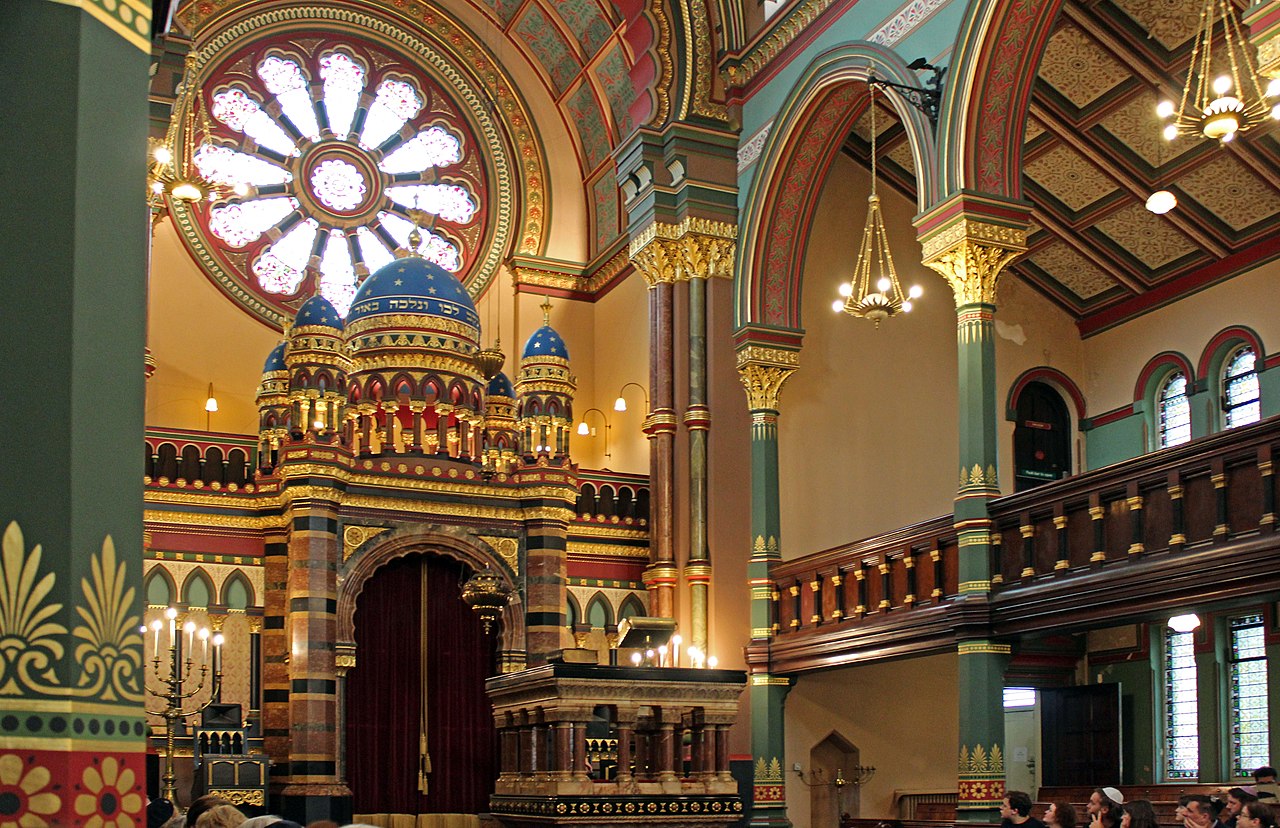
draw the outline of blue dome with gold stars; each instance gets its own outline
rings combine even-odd
[[[343,329],[342,317],[331,303],[323,296],[318,293],[309,299],[300,307],[294,322],[295,327],[312,326],[325,326],[339,331]]]
[[[287,347],[287,343],[282,341],[272,350],[267,358],[263,368],[263,374],[268,373],[288,370],[285,360],[285,354]]]
[[[500,372],[490,380],[487,389],[488,396],[498,396],[512,398],[514,399],[516,395],[511,381],[505,373]]]
[[[458,320],[478,329],[480,321],[469,293],[457,278],[442,267],[417,256],[408,256],[389,263],[367,278],[357,290],[347,317],[347,324],[363,318],[388,314],[424,315]]]
[[[526,343],[521,358],[538,357],[557,357],[567,360],[569,359],[567,348],[562,338],[551,326],[545,324],[536,330]]]

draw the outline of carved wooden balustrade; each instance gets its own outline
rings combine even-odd
[[[726,826],[739,821],[743,812],[735,781],[730,773],[728,731],[736,716],[746,677],[742,671],[675,668],[617,667],[555,662],[532,669],[493,677],[486,684],[499,734],[500,772],[490,804],[492,815],[508,826],[545,825],[605,826],[620,823]],[[607,774],[591,759],[593,743],[598,757],[602,745],[612,745],[613,761]],[[590,737],[589,729],[603,725],[609,734]]]
[[[949,515],[774,566],[774,636],[768,647],[749,648],[748,660],[780,673],[950,647],[960,634],[1009,635],[1151,617],[1182,607],[1249,598],[1280,587],[1280,534],[1276,533],[1276,491],[1272,457],[1280,448],[1280,416],[992,501],[992,593],[989,601],[959,598],[957,542]]]

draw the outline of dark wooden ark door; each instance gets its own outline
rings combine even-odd
[[[397,559],[376,570],[358,597],[354,620],[357,664],[348,674],[346,688],[346,775],[353,793],[354,813],[486,813],[497,774],[497,738],[483,682],[493,673],[495,638],[484,635],[478,617],[460,600],[460,586],[471,570],[450,558],[423,554]],[[426,793],[419,791],[424,668],[426,672],[426,746],[431,766]]]
[[[1121,779],[1120,742],[1120,684],[1106,683],[1073,687],[1041,690],[1041,751],[1043,767],[1042,786],[1090,786],[1116,783]]]
[[[1027,384],[1019,396],[1016,415],[1017,419],[1014,434],[1015,476],[1015,491],[1023,491],[1068,476],[1071,470],[1070,445],[1070,417],[1065,403],[1056,390],[1044,383],[1034,381]]]

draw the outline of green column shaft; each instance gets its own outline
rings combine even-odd
[[[998,495],[994,325],[994,306],[983,303],[961,305],[957,312],[960,465],[954,515],[959,547],[959,590],[962,601],[987,602],[991,588],[989,500]],[[1005,771],[1002,751],[1004,742],[1003,679],[1010,647],[974,637],[959,642],[959,780],[958,819],[965,821],[996,821],[1004,787]]]
[[[752,408],[752,529],[753,547],[748,569],[751,591],[752,642],[766,644],[773,633],[770,566],[780,559],[780,520],[777,430],[777,410]],[[751,826],[788,826],[783,769],[785,761],[784,701],[791,682],[785,678],[758,673],[751,677],[750,694],[754,780]]]
[[[992,822],[999,820],[998,810],[1005,790],[1003,685],[1010,650],[1009,646],[986,641],[969,641],[959,644],[959,725],[960,739],[957,819],[961,821]]]
[[[711,567],[708,537],[708,432],[710,425],[709,409],[707,403],[707,279],[696,276],[688,280],[688,344],[689,348],[688,407],[683,419],[688,430],[689,510],[689,553],[685,573],[690,592],[690,613],[692,645],[707,653],[709,644],[708,621]]]
[[[15,824],[84,825],[108,794],[115,818],[143,821],[145,764],[142,640],[142,451],[147,208],[144,201],[148,54],[87,10],[42,0],[10,0],[0,21],[0,101],[4,101],[4,129],[0,131],[0,266],[5,295],[0,306],[0,360],[6,375],[0,398],[0,533],[4,533],[0,570],[7,594],[1,718],[20,723],[0,740],[26,796],[9,796],[4,819]],[[98,782],[91,812],[76,811],[87,781]],[[149,31],[149,13],[138,22]]]

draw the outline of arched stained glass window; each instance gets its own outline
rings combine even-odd
[[[1250,346],[1242,346],[1233,352],[1225,362],[1222,380],[1222,398],[1225,426],[1229,428],[1257,422],[1261,416],[1259,379],[1256,367],[1256,355]]]
[[[1183,444],[1191,439],[1190,407],[1187,391],[1187,379],[1184,373],[1179,371],[1170,375],[1160,388],[1157,398],[1159,447],[1163,448]]]
[[[413,211],[422,211],[420,254],[450,271],[461,273],[480,258],[488,219],[484,201],[487,183],[482,147],[446,87],[406,58],[354,35],[291,36],[255,42],[220,56],[201,86],[204,131],[197,134],[193,161],[204,177],[242,192],[194,207],[195,218],[225,270],[237,272],[251,291],[288,316],[299,300],[319,291],[345,316],[360,278],[393,260],[396,249],[409,245]]]

